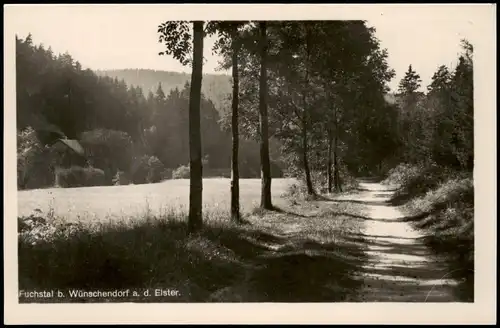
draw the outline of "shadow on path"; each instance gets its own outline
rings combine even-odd
[[[372,180],[364,179],[360,186],[368,191],[334,197],[317,195],[311,203],[318,205],[323,210],[309,212],[305,215],[280,208],[275,210],[279,217],[270,218],[266,217],[259,218],[277,225],[268,232],[256,232],[246,235],[246,242],[236,241],[227,246],[240,254],[246,254],[245,249],[254,266],[243,284],[226,288],[215,295],[215,299],[233,302],[339,302],[343,301],[358,302],[447,302],[456,301],[453,292],[457,282],[446,279],[448,271],[444,262],[434,257],[424,242],[424,237],[410,227],[409,222],[421,220],[430,213],[413,216],[403,216],[399,209],[388,202],[393,193]],[[342,224],[349,225],[361,224],[365,229],[346,230],[343,234],[326,229],[324,225],[344,217]],[[360,215],[360,206],[364,208],[365,215]],[[354,212],[349,204],[359,209]],[[233,295],[241,295],[239,299]]]
[[[288,302],[327,302],[350,301],[349,297],[362,286],[362,282],[353,278],[353,275],[362,262],[365,256],[362,252],[353,250],[352,244],[341,246],[337,243],[323,244],[309,241],[300,245],[300,250],[293,250],[269,253],[260,257],[258,261],[260,267],[250,276],[249,283],[254,291],[263,296],[261,300],[255,301]]]
[[[220,302],[331,302],[353,301],[353,294],[362,287],[363,283],[355,278],[355,274],[366,258],[366,256],[360,247],[349,243],[343,245],[338,242],[322,243],[309,239],[296,236],[283,238],[268,236],[264,239],[273,241],[265,245],[258,245],[255,241],[251,242],[253,250],[252,255],[253,268],[249,272],[244,282],[220,290],[212,295],[211,301]],[[234,250],[234,245],[226,245]],[[262,242],[263,239],[261,235],[258,239]],[[249,247],[248,243],[241,247]]]
[[[286,210],[280,207],[274,206],[273,207],[273,211],[277,212],[278,213],[285,214],[297,217],[308,218],[311,216],[308,216],[298,213]]]
[[[390,189],[384,189],[380,191],[392,192],[395,192],[399,190],[398,188],[394,188]],[[354,189],[357,191],[362,191],[360,192],[367,191],[372,191],[371,189],[363,188],[358,187],[358,188]]]
[[[334,212],[331,214],[336,215],[343,215],[351,217],[368,221],[374,221],[391,223],[404,222],[412,222],[419,221],[425,218],[431,214],[433,213],[431,212],[421,213],[421,214],[409,216],[404,216],[392,219],[376,218],[372,218],[368,216],[359,215],[342,212]]]

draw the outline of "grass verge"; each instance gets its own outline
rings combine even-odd
[[[474,189],[472,177],[464,172],[456,174],[436,167],[421,170],[418,174],[412,171],[407,178],[401,180],[401,188],[391,200],[393,204],[399,205],[403,204],[402,209],[411,216],[419,218],[410,223],[416,228],[425,232],[425,242],[435,254],[444,259],[449,266],[449,273],[445,278],[453,278],[460,282],[456,290],[459,300],[472,303],[474,299]],[[392,182],[397,181],[394,175],[385,180]],[[402,168],[396,176],[401,176]]]
[[[279,302],[352,301],[359,282],[350,276],[363,256],[362,251],[344,242],[344,237],[352,233],[359,233],[361,221],[337,213],[339,208],[321,201],[305,202],[276,211],[258,211],[246,218],[250,224],[239,226],[232,224],[222,212],[207,213],[204,230],[195,235],[188,235],[185,217],[170,213],[160,217],[148,216],[139,220],[117,221],[102,223],[69,223],[50,214],[37,213],[27,217],[18,218],[19,284],[21,303],[42,302]],[[55,297],[28,297],[33,292],[54,291]],[[101,293],[100,297],[79,294],[78,291]]]

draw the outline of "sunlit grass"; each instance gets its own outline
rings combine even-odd
[[[354,296],[357,283],[348,277],[356,267],[348,261],[361,261],[362,255],[352,256],[352,246],[343,245],[342,236],[350,231],[359,232],[361,222],[333,212],[333,205],[302,201],[299,206],[292,207],[283,205],[276,211],[257,210],[258,201],[249,202],[254,207],[243,214],[247,224],[237,225],[230,221],[225,205],[215,204],[204,207],[204,229],[190,236],[187,230],[186,206],[162,208],[160,216],[151,211],[149,199],[138,217],[107,217],[92,221],[81,215],[80,220],[67,220],[52,210],[48,213],[40,212],[30,217],[19,218],[19,285],[21,290],[44,290],[57,289],[67,293],[71,290],[106,290],[171,288],[179,291],[178,297],[133,297],[117,299],[110,298],[104,301],[153,302],[193,302],[232,301],[236,296],[245,301],[283,301],[346,300]],[[46,302],[95,302],[103,299],[52,298]],[[255,292],[250,296],[234,286],[242,286]],[[268,278],[283,275],[279,282]],[[294,284],[295,290],[289,290],[288,284]],[[295,272],[290,272],[289,265],[293,265]],[[329,268],[335,268],[335,274],[330,273]],[[34,300],[21,299],[22,303]],[[285,204],[286,198],[280,198]]]

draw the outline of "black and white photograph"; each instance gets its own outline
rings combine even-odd
[[[488,296],[496,290],[493,265],[496,261],[496,200],[494,160],[483,157],[495,153],[495,5],[318,5],[242,5],[57,5],[12,5],[4,7],[5,30],[4,41],[11,51],[4,63],[4,92],[12,92],[4,108],[5,134],[13,151],[4,150],[4,203],[11,208],[4,216],[9,243],[3,269],[12,276],[16,307],[41,305],[40,310],[71,304],[83,308],[105,304],[119,307],[139,303],[168,314],[179,304],[237,303],[290,305],[291,312],[309,312],[293,305],[329,306],[322,315],[334,324],[336,307],[378,304],[379,322],[390,322],[391,304],[426,305],[426,311],[437,311],[441,304],[475,306],[475,310],[448,310],[450,319],[467,321],[466,313],[474,314],[478,323],[495,317],[494,300]],[[364,313],[351,309],[350,320],[363,320]],[[228,307],[217,316],[237,317]],[[126,315],[127,310],[117,310],[115,316]],[[414,310],[410,317],[425,316]]]

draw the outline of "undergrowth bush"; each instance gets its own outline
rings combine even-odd
[[[341,166],[340,169],[340,175],[343,191],[348,191],[359,187],[359,185],[358,181],[354,175],[350,172],[346,166]]]
[[[164,170],[164,166],[162,162],[155,156],[151,156],[148,160],[148,168],[149,168],[146,180],[149,183],[156,183],[161,181],[162,179],[162,174]]]
[[[30,127],[17,132],[17,185],[19,190],[26,189],[30,189],[50,187],[54,185],[55,179],[53,165],[55,161],[54,153],[51,149],[44,146],[39,140],[34,129]]]
[[[172,178],[175,179],[186,179],[190,177],[190,169],[188,165],[183,165],[177,168],[178,169],[173,170],[172,174]]]
[[[436,210],[440,210],[446,207],[462,205],[468,206],[474,208],[474,191],[473,180],[470,178],[456,178],[440,183],[439,187],[428,190],[424,196],[415,198],[410,202],[409,201],[408,206],[424,212],[432,212]]]
[[[407,181],[413,177],[417,176],[421,172],[422,168],[416,165],[401,163],[397,167],[393,168],[388,171],[386,179],[381,182],[384,184],[388,184],[403,185]]]
[[[307,188],[305,179],[303,173],[298,175],[295,173],[296,180],[288,186],[287,190],[282,197],[299,198],[308,198],[307,193]],[[311,174],[311,179],[316,193],[320,194],[324,194],[328,192],[328,179],[326,173],[321,171],[312,171]],[[347,192],[357,188],[359,184],[355,177],[354,178],[346,168],[341,168],[340,173],[342,192]],[[335,190],[331,191],[335,193]]]
[[[450,268],[450,278],[455,278],[461,282],[459,296],[466,301],[473,301],[474,273],[474,188],[472,178],[462,178],[458,177],[440,183],[437,187],[430,189],[423,195],[412,198],[405,206],[406,210],[413,214],[424,213],[428,214],[422,219],[413,222],[415,227],[425,232],[425,242],[435,253],[444,257]]]
[[[131,170],[130,168],[132,180],[134,184],[155,183],[161,181],[163,177],[163,173],[165,169],[163,163],[155,156],[146,155],[142,155],[135,158],[132,163]]]
[[[290,198],[294,199],[299,198],[304,198],[307,193],[307,189],[305,183],[299,180],[296,180],[288,186],[285,192],[282,196],[282,197],[286,198]]]
[[[105,174],[103,170],[91,167],[73,166],[69,168],[56,168],[55,173],[55,185],[59,187],[80,187],[97,186],[101,186],[106,185]]]
[[[443,183],[451,179],[460,178],[465,178],[470,176],[468,173],[458,172],[448,168],[443,167],[433,164],[434,165],[418,166],[412,166],[404,165],[397,168],[385,181],[385,183],[394,184],[398,185],[399,188],[392,199],[393,204],[398,205],[402,204],[407,201],[416,197],[424,195],[428,191],[436,189]]]
[[[148,162],[149,160],[149,156],[145,155],[141,156],[139,156],[135,158],[132,162],[131,169],[130,168],[132,182],[135,184],[141,184],[146,183],[147,178],[149,170]]]
[[[113,185],[126,185],[130,184],[130,180],[126,172],[118,170],[113,179]]]
[[[200,301],[206,299],[210,293],[229,284],[243,272],[235,254],[218,243],[222,239],[239,239],[239,232],[227,220],[208,218],[214,222],[196,236],[189,236],[185,218],[167,216],[142,218],[134,221],[99,223],[70,223],[58,218],[48,216],[41,213],[36,213],[27,217],[18,217],[19,289],[62,289],[108,290],[123,288],[139,288],[170,287],[179,289],[184,296],[179,300]]]
[[[339,174],[341,186],[343,192],[351,190],[359,186],[356,178],[349,171],[346,166],[341,165],[339,169]],[[328,193],[328,177],[325,171],[312,171],[312,180],[313,184],[319,193]],[[331,191],[335,193],[335,190]],[[333,176],[333,169],[332,174]]]
[[[431,163],[427,165],[418,165],[402,164],[391,170],[383,183],[400,187],[391,200],[394,205],[404,205],[402,209],[419,218],[412,222],[415,228],[423,231],[426,236],[424,240],[429,247],[437,254],[444,257],[450,268],[450,278],[455,278],[461,282],[458,294],[461,299],[467,301],[473,300],[474,274],[474,189],[472,173],[468,172],[458,171]]]

